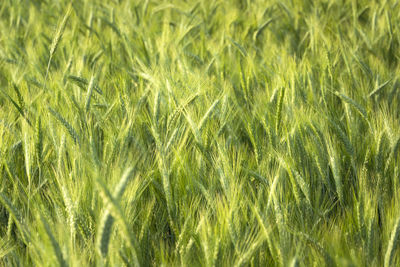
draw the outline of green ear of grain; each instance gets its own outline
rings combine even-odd
[[[9,216],[7,224],[7,234],[6,234],[8,239],[10,240],[12,237],[12,235],[14,227],[14,221],[13,216]]]
[[[253,37],[253,41],[256,41],[258,36],[259,36],[270,23],[273,22],[274,19],[270,18],[272,19],[270,19],[266,21],[254,32]]]
[[[159,167],[161,174],[162,184],[166,200],[166,204],[169,218],[170,227],[174,230],[175,224],[174,226],[175,212],[175,205],[174,205],[170,179],[169,171],[168,171],[165,157],[161,154],[159,162]]]
[[[336,135],[340,140],[343,144],[349,156],[353,156],[355,151],[353,146],[350,141],[350,140],[346,134],[340,127],[337,123],[329,119],[330,120],[328,120],[333,128]]]
[[[318,242],[308,235],[304,233],[300,233],[300,237],[301,235],[307,242],[309,244],[322,256],[325,262],[326,266],[331,267],[337,266],[332,258],[326,251]]]
[[[30,193],[31,187],[31,169],[30,150],[30,139],[27,133],[25,131],[23,142],[24,153],[25,167],[26,175],[28,179],[29,185],[29,195],[31,192]]]
[[[158,125],[160,116],[160,109],[161,95],[159,90],[158,89],[154,98],[154,108],[153,115],[155,123],[155,125],[158,129]]]
[[[4,194],[0,192],[0,202],[2,203],[9,213],[13,218],[18,229],[22,237],[22,239],[27,246],[29,243],[30,238],[29,237],[29,233],[28,229],[24,223],[23,224],[22,218],[15,206],[12,203]]]
[[[124,119],[127,115],[127,111],[125,102],[123,97],[120,91],[119,96],[120,103],[121,109],[121,111]]]
[[[20,115],[26,120],[30,127],[31,125],[32,127],[32,125],[29,119],[27,118],[25,113],[22,107],[15,102],[7,93],[2,90],[3,93],[10,101],[17,110]]]
[[[43,88],[45,88],[45,84],[47,79],[50,68],[51,63],[54,53],[55,55],[56,50],[64,32],[66,24],[71,13],[72,9],[72,3],[71,1],[67,8],[66,12],[60,24],[59,24],[56,32],[50,47],[50,51],[48,63],[47,67],[44,81],[43,86]]]
[[[65,29],[66,24],[71,13],[72,9],[72,3],[71,1],[67,8],[66,12],[60,24],[59,24],[56,32],[50,47],[50,56],[52,56],[55,52],[58,46],[60,39],[61,39]]]
[[[332,155],[330,158],[330,163],[336,188],[337,196],[338,194],[339,201],[342,205],[344,204],[344,200],[343,183],[342,178],[340,173],[339,164],[337,159],[335,155]]]
[[[254,240],[253,241],[250,247],[245,251],[242,254],[239,259],[235,264],[234,266],[237,267],[243,266],[246,262],[247,264],[251,258],[254,254],[257,249],[261,246],[265,239],[265,238],[262,234],[261,236],[257,238]]]
[[[112,226],[114,222],[113,216],[109,213],[108,209],[104,214],[100,222],[99,228],[98,247],[99,251],[103,258],[107,258],[108,252],[109,244],[112,231]]]
[[[22,95],[17,85],[15,84],[13,84],[13,88],[17,95],[19,105],[23,111],[25,108],[25,103],[23,99]]]
[[[187,112],[184,112],[185,117],[191,129],[196,142],[199,144],[202,144],[202,141],[200,133],[198,130],[198,128],[193,121],[190,116]]]
[[[371,97],[379,93],[391,80],[390,78],[389,80],[388,80],[375,88],[369,95],[368,93],[368,97]]]
[[[384,262],[384,266],[387,267],[392,266],[392,262],[395,255],[396,248],[397,249],[398,249],[400,242],[400,217],[399,217],[393,229],[388,245],[385,256]]]
[[[72,75],[68,75],[67,78],[67,79],[75,84],[83,90],[87,89],[87,88],[89,84],[91,82],[84,78]],[[100,89],[98,85],[92,84],[94,90],[101,95],[102,94],[103,94],[102,90]]]
[[[301,175],[295,170],[293,170],[294,177],[296,178],[296,182],[298,183],[301,190],[305,196],[307,201],[311,207],[311,205],[310,188]]]
[[[255,218],[259,225],[261,229],[260,230],[261,232],[264,236],[267,241],[267,246],[273,258],[274,256],[278,254],[276,246],[277,244],[278,243],[274,242],[273,237],[271,234],[272,230],[271,228],[271,224],[266,223],[262,217],[258,209],[259,208],[254,205],[253,204],[252,209],[252,210],[255,216]],[[275,260],[277,260],[276,257]]]
[[[199,94],[197,93],[195,93],[187,99],[184,103],[180,105],[176,108],[171,116],[169,116],[168,121],[168,127],[166,128],[170,129],[172,125],[177,119],[184,109],[196,100],[199,96]]]
[[[70,230],[70,236],[72,241],[76,240],[75,239],[76,231],[76,211],[75,206],[70,196],[70,194],[68,190],[65,186],[61,185],[60,184],[62,196],[65,207],[66,212],[68,217],[68,222]]]
[[[41,123],[41,117],[39,117],[36,123],[36,142],[35,146],[37,162],[38,162],[39,166],[42,164],[42,160],[43,144],[43,133]]]
[[[245,48],[237,42],[231,38],[229,38],[229,39],[234,46],[240,53],[245,59],[247,56],[247,52]]]
[[[279,132],[280,124],[281,124],[282,110],[283,102],[285,93],[285,89],[283,88],[282,88],[280,93],[277,105],[275,119],[275,130],[277,134]]]
[[[67,130],[70,135],[73,139],[75,143],[81,144],[80,142],[80,138],[75,129],[63,118],[61,114],[60,114],[56,111],[50,107],[48,108],[50,112]]]
[[[43,225],[52,245],[54,251],[59,264],[62,267],[68,267],[68,265],[64,258],[64,257],[59,244],[55,238],[47,222],[44,218],[44,217],[39,218],[41,219]]]
[[[85,109],[86,113],[88,113],[90,108],[90,103],[92,95],[92,93],[94,85],[94,76],[92,76],[89,82],[87,90],[85,105]]]
[[[379,137],[378,143],[377,152],[375,160],[376,164],[375,165],[376,170],[383,175],[384,174],[383,172],[385,168],[385,167],[386,151],[389,145],[389,141],[386,132],[382,132]]]
[[[114,191],[113,196],[117,201],[119,201],[124,193],[128,184],[134,173],[134,168],[132,167],[128,167],[130,168],[126,169],[121,178],[119,182]]]
[[[123,233],[122,234],[127,240],[129,245],[132,249],[132,253],[134,258],[134,261],[138,267],[139,265],[135,245],[136,243],[133,238],[132,234],[126,221],[121,208],[118,202],[122,196],[127,186],[127,185],[133,174],[133,168],[128,168],[124,173],[121,178],[115,190],[113,196],[109,191],[103,181],[99,179],[96,180],[105,199],[104,199],[108,206],[102,217],[98,234],[97,240],[98,240],[97,244],[100,254],[104,257],[106,257],[108,253],[108,250],[112,228],[114,221],[114,216],[121,225]]]
[[[174,143],[177,137],[179,130],[179,128],[176,128],[172,133],[166,146],[165,147],[165,152],[168,152],[170,148]]]
[[[207,111],[199,123],[198,127],[198,131],[201,133],[207,121],[208,120],[209,120],[216,107],[217,107],[220,101],[219,100],[215,100],[214,102]]]
[[[359,104],[349,97],[339,92],[335,92],[335,96],[336,95],[342,99],[344,101],[349,104],[356,109],[363,118],[367,121],[367,113],[365,109]]]

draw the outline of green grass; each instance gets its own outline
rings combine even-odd
[[[400,266],[400,1],[309,1],[305,0],[265,1],[147,0],[143,1],[109,0],[40,1],[2,0],[0,4],[0,266],[361,266]]]

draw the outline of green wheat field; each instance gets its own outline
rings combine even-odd
[[[0,0],[0,266],[385,266],[400,266],[400,1],[344,0],[215,0]]]

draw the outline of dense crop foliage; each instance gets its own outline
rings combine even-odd
[[[77,0],[0,0],[0,265],[15,266],[160,266],[400,266],[400,1],[321,1],[295,0],[247,1]]]

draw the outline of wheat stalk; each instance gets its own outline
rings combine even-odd
[[[71,13],[72,9],[72,2],[70,2],[68,6],[65,14],[62,20],[58,26],[56,31],[52,42],[50,47],[49,58],[48,62],[44,81],[43,86],[44,90],[45,86],[50,68],[50,65],[59,43],[65,30],[66,24]]]
[[[384,265],[386,267],[392,266],[392,262],[395,255],[395,251],[398,247],[400,243],[400,218],[399,218],[394,226],[394,227],[391,234],[387,249],[385,254]]]

